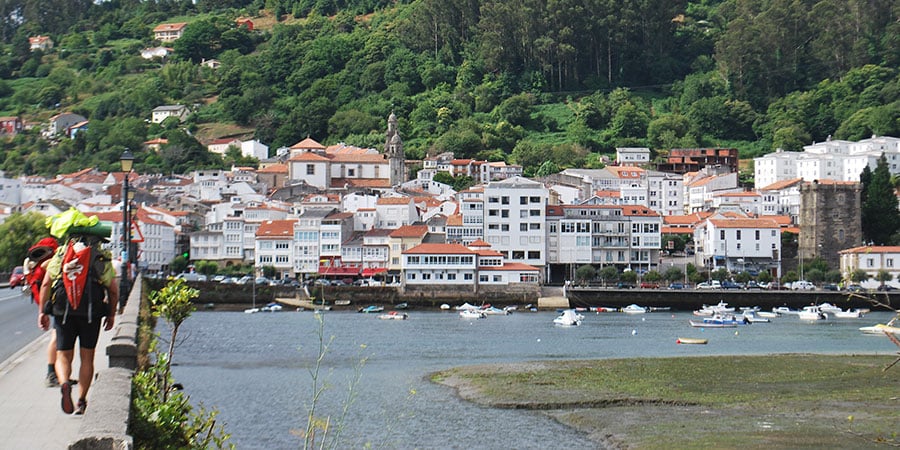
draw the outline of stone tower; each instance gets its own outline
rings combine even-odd
[[[799,219],[800,227],[798,257],[807,260],[817,257],[822,258],[832,270],[840,270],[839,251],[861,245],[862,240],[861,219],[861,184],[854,182],[844,182],[829,180],[819,180],[801,184],[800,215]]]
[[[392,111],[388,119],[388,125],[386,133],[386,139],[384,152],[387,156],[389,160],[390,172],[390,182],[392,186],[397,186],[407,181],[406,173],[405,158],[402,141],[397,128],[397,118]]]

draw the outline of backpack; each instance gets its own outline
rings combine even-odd
[[[54,258],[58,259],[58,265],[52,265],[47,270],[54,270],[49,300],[44,304],[44,313],[62,317],[63,324],[69,315],[87,317],[88,321],[108,315],[108,305],[106,301],[106,289],[100,280],[110,260],[108,253],[99,247],[102,240],[89,236],[83,237],[74,237],[58,250]]]

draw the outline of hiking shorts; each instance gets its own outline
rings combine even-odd
[[[87,317],[70,316],[66,318],[65,323],[58,318],[54,318],[54,325],[57,335],[57,350],[62,351],[73,350],[75,346],[76,338],[78,339],[80,347],[84,349],[94,349],[97,344],[101,326],[102,318],[94,318],[89,323]]]

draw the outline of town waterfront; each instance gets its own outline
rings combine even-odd
[[[522,312],[472,321],[460,320],[455,312],[412,311],[406,321],[382,321],[371,315],[346,312],[323,313],[325,340],[333,338],[318,380],[330,386],[316,413],[336,419],[360,358],[367,358],[354,391],[358,396],[349,411],[339,448],[358,448],[367,445],[391,448],[548,448],[564,436],[567,448],[594,448],[597,444],[536,412],[484,408],[458,399],[452,390],[429,382],[430,372],[462,365],[544,360],[785,353],[883,353],[887,364],[898,349],[885,337],[864,335],[857,328],[889,320],[893,314],[879,311],[862,318],[803,323],[794,316],[781,317],[768,324],[757,324],[728,329],[692,329],[688,324],[691,312],[657,312],[639,315],[611,313],[587,314],[582,326],[567,328],[553,326],[554,312]],[[194,401],[221,410],[220,418],[238,448],[297,448],[302,441],[295,433],[304,427],[313,384],[310,372],[317,354],[319,323],[312,312],[247,313],[197,312],[185,322],[175,356],[174,375]],[[703,337],[709,339],[709,345],[676,345],[677,337]]]

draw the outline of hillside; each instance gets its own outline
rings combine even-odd
[[[900,135],[900,7],[889,1],[836,0],[783,2],[746,0],[545,2],[528,0],[514,4],[500,0],[334,1],[289,0],[180,2],[15,0],[0,5],[5,20],[0,28],[0,116],[17,116],[38,127],[57,112],[75,112],[91,120],[88,129],[73,140],[45,141],[36,130],[0,141],[1,169],[10,174],[53,174],[92,166],[113,170],[124,147],[136,152],[138,171],[172,172],[250,162],[206,155],[202,144],[214,138],[249,133],[274,149],[310,136],[323,143],[346,142],[361,146],[381,146],[387,114],[396,113],[409,158],[450,150],[461,156],[521,163],[531,175],[548,159],[559,167],[594,166],[617,146],[646,146],[656,151],[679,147],[710,146],[737,147],[744,159],[781,148],[792,150],[830,137],[855,140],[873,135]],[[151,109],[165,104],[189,104],[194,111],[185,123],[147,124]],[[169,44],[154,40],[152,29],[161,23],[187,22],[183,37]],[[171,144],[158,154],[141,151],[142,141],[166,136]],[[140,50],[162,45],[172,48],[167,59],[142,59]],[[30,51],[29,36],[50,36],[53,48]],[[252,20],[253,30],[235,25],[237,17]],[[222,63],[216,70],[199,64],[211,58]]]

